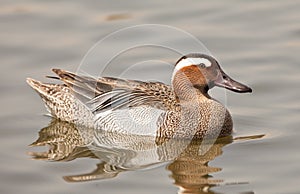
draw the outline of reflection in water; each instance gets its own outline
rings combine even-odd
[[[96,158],[100,159],[96,169],[91,173],[69,176],[65,176],[64,179],[69,182],[78,182],[113,178],[121,172],[154,167],[165,162],[171,162],[167,165],[167,169],[171,172],[171,177],[179,188],[181,193],[213,193],[210,188],[221,183],[223,181],[214,179],[211,174],[222,170],[221,168],[208,166],[208,163],[218,156],[222,154],[222,147],[232,142],[232,137],[220,139],[213,143],[208,142],[204,143],[198,140],[169,140],[158,145],[155,142],[155,138],[151,137],[110,133],[99,131],[95,131],[94,129],[82,128],[69,123],[56,120],[52,120],[49,126],[42,129],[39,133],[39,138],[30,146],[49,146],[49,150],[41,153],[37,152],[28,153],[35,159],[57,161],[68,161],[85,157]]]

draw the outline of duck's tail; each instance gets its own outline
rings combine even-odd
[[[37,90],[37,92],[42,98],[50,95],[51,87],[53,91],[53,85],[55,84],[46,84],[39,81],[35,80],[31,78],[27,78],[26,81],[36,92]]]
[[[66,119],[62,118],[61,112],[62,112],[66,105],[64,102],[64,98],[67,96],[71,96],[69,95],[65,95],[69,92],[68,91],[66,87],[60,84],[55,84],[43,83],[39,81],[35,80],[31,78],[27,78],[26,81],[33,89],[37,92],[44,102],[47,109],[52,116],[64,120]]]
[[[74,97],[73,93],[69,87],[64,84],[59,84],[43,83],[39,81],[35,80],[31,78],[27,78],[27,82],[40,96],[44,102],[47,109],[52,116],[61,120],[85,126],[92,126],[91,120],[93,117],[92,113],[88,111],[88,109],[78,100]]]

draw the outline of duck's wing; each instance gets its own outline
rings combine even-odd
[[[106,111],[140,106],[145,105],[164,110],[174,110],[177,105],[176,98],[174,94],[171,89],[171,87],[160,82],[145,82],[134,80],[128,80],[108,77],[96,78],[85,76],[80,76],[63,70],[57,69],[52,69],[58,76],[68,87],[72,89],[76,96],[80,100],[88,106],[95,114]]]

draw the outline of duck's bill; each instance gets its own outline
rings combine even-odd
[[[242,93],[252,92],[252,89],[249,87],[243,84],[236,81],[231,78],[226,74],[222,71],[221,74],[218,79],[214,81],[214,84],[217,86],[225,88],[235,92]]]

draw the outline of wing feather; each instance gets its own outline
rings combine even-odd
[[[118,109],[147,105],[158,109],[167,110],[173,110],[177,105],[176,98],[170,86],[164,84],[160,82],[145,82],[134,80],[127,80],[107,77],[97,78],[76,75],[66,71],[58,69],[52,69],[64,83],[70,88],[71,88],[75,95],[80,100],[95,114],[99,114],[106,111],[112,111]]]

